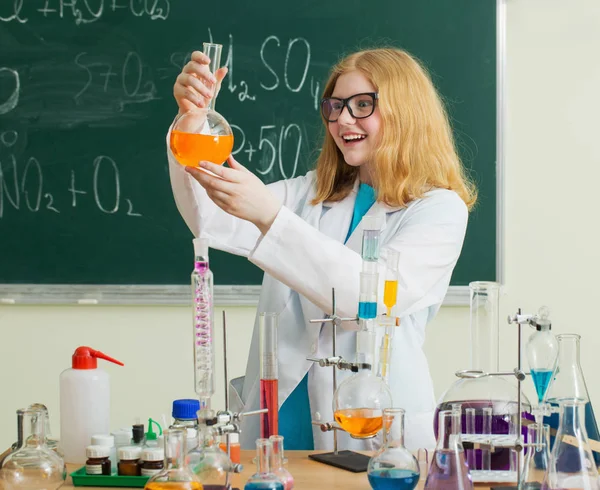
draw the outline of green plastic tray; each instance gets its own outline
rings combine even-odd
[[[114,473],[110,476],[102,475],[88,475],[87,476],[85,466],[71,473],[74,486],[86,486],[109,487],[128,487],[143,488],[150,477],[146,476],[120,476]]]

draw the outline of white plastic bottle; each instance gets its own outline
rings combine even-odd
[[[61,372],[59,383],[60,387],[60,447],[64,455],[64,461],[70,463],[83,464],[86,460],[86,447],[90,444],[92,436],[98,434],[108,434],[110,430],[110,386],[108,373],[97,368],[97,358],[101,358],[122,366],[123,363],[89,347],[78,347],[72,357],[72,368]]]

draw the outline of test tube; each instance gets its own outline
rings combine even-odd
[[[384,303],[387,308],[387,315],[391,317],[392,309],[396,304],[397,300],[398,278],[398,273],[399,253],[393,250],[388,250],[386,262],[386,271],[384,287]]]
[[[482,409],[483,413],[483,433],[491,444],[492,432],[492,407],[485,407]],[[491,453],[489,449],[482,449],[482,470],[487,471],[491,471]]]
[[[260,360],[260,408],[269,410],[267,412],[260,415],[260,430],[261,438],[267,439],[272,435],[278,434],[278,351],[277,347],[278,341],[277,331],[278,327],[278,315],[274,313],[261,313],[259,318]]]
[[[363,228],[362,251],[362,255],[363,261],[377,262],[379,258],[380,238],[381,218],[374,216],[368,215],[363,217]]]
[[[476,434],[475,423],[475,408],[465,408],[466,426],[466,434],[472,435]],[[476,465],[475,450],[473,449],[466,450],[467,462],[471,470],[476,470]],[[470,442],[475,442],[475,439],[469,439]]]

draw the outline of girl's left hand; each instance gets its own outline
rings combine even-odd
[[[184,169],[202,185],[213,202],[227,213],[255,224],[264,236],[268,232],[282,205],[259,178],[239,163],[230,155],[228,159],[229,167],[214,164],[210,162],[200,162],[200,169],[188,166]],[[206,169],[214,174],[213,176],[201,169]]]

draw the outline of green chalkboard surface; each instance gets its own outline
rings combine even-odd
[[[465,248],[451,284],[464,285],[475,279],[495,280],[496,244],[496,1],[490,0],[391,0],[366,2],[345,0],[283,2],[279,0],[234,0],[210,3],[187,0],[12,0],[0,2],[0,284],[105,284],[174,285],[188,283],[193,253],[191,235],[177,211],[170,190],[164,137],[177,109],[172,96],[173,82],[193,49],[202,49],[203,40],[223,43],[223,62],[230,70],[216,107],[234,127],[236,157],[268,182],[300,175],[313,167],[322,130],[317,104],[330,67],[341,55],[362,48],[386,45],[403,47],[424,61],[448,104],[460,152],[478,184],[481,198],[470,222]],[[263,274],[245,259],[216,252],[211,257],[217,285],[258,285]]]

